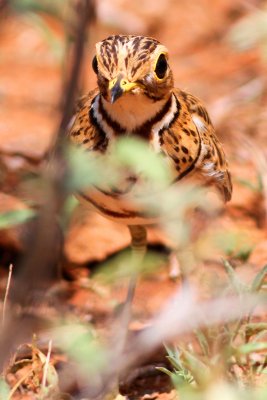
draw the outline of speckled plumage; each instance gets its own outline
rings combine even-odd
[[[139,36],[130,36],[116,35],[96,44],[96,57],[93,62],[98,80],[98,88],[90,92],[80,99],[75,118],[70,131],[70,139],[73,143],[81,145],[86,149],[102,154],[108,150],[112,141],[123,135],[133,135],[141,137],[149,142],[150,146],[157,152],[163,153],[168,160],[175,172],[175,181],[181,181],[191,176],[200,177],[204,184],[213,185],[218,189],[225,201],[230,201],[232,190],[231,180],[225,155],[221,144],[217,138],[208,114],[201,102],[194,96],[174,87],[172,72],[168,63],[168,50],[155,39]],[[128,202],[127,196],[135,185],[135,179],[129,177],[128,187],[112,192],[106,192],[94,187],[80,194],[81,198],[92,205],[101,213],[106,216],[130,225],[143,224],[150,222],[142,210],[135,205]]]

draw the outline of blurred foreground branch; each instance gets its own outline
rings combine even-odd
[[[67,174],[67,169],[64,157],[63,150],[67,128],[74,108],[75,97],[83,60],[85,39],[88,26],[94,17],[94,6],[91,0],[80,0],[76,5],[76,33],[74,44],[73,58],[69,80],[65,91],[62,95],[63,112],[57,132],[53,149],[49,158],[49,168],[45,167],[41,173],[42,178],[44,182],[42,195],[43,199],[43,204],[29,234],[26,253],[19,266],[19,270],[12,284],[9,298],[12,305],[6,318],[7,322],[0,338],[0,349],[1,353],[0,360],[1,369],[12,348],[30,336],[38,327],[40,320],[29,311],[34,309],[37,304],[43,301],[45,292],[54,277],[61,253],[62,241],[57,219],[67,194],[65,188],[65,181]],[[15,305],[18,313],[14,313]]]
[[[0,0],[0,12],[2,12],[8,5],[9,1],[7,0]]]

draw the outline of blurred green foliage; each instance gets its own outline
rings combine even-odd
[[[41,15],[33,12],[28,12],[24,17],[27,21],[29,23],[32,25],[39,31],[50,48],[53,54],[57,61],[62,62],[63,62],[65,53],[65,48],[64,41],[60,38],[57,35],[51,28],[50,26]]]
[[[98,155],[85,151],[81,148],[69,147],[67,150],[66,156],[69,162],[69,176],[66,183],[68,191],[78,191],[88,188],[92,185],[96,185],[103,189],[112,191],[115,188],[121,188],[128,176],[133,176],[137,178],[136,189],[132,190],[129,195],[129,199],[139,206],[146,208],[148,215],[153,214],[165,216],[167,214],[181,217],[189,209],[197,205],[204,205],[205,201],[203,195],[203,190],[187,184],[171,185],[172,180],[175,178],[169,166],[163,158],[163,157],[157,154],[143,141],[137,138],[122,138],[117,140],[109,154],[104,156]]]
[[[62,14],[62,9],[66,3],[66,1],[64,0],[10,0],[9,3],[10,7],[15,11],[20,13],[31,12],[39,13],[43,12],[57,17]]]
[[[238,258],[244,261],[246,261],[248,258],[255,245],[248,234],[240,229],[238,230],[232,230],[226,231],[222,230],[216,234],[215,238],[215,242],[218,247],[222,249],[225,255]]]
[[[26,222],[30,219],[34,217],[36,214],[33,210],[27,209],[23,209],[19,210],[15,210],[0,214],[0,229],[6,229],[12,226]]]
[[[241,51],[244,51],[251,48],[255,46],[259,46],[262,50],[263,59],[267,60],[267,5],[264,8],[256,10],[250,13],[238,22],[234,26],[230,31],[228,36],[229,40],[235,47]]]
[[[122,283],[125,279],[129,279],[133,274],[136,274],[144,276],[148,276],[158,271],[161,266],[166,262],[166,257],[152,251],[148,251],[142,264],[137,264],[131,261],[131,251],[125,251],[124,253],[116,256],[110,260],[103,262],[94,275],[94,280],[97,280],[98,282],[111,284]]]
[[[9,387],[6,382],[2,379],[0,379],[0,400],[5,400],[9,398],[9,396],[10,392]]]
[[[267,393],[267,385],[262,389],[257,389],[258,379],[267,373],[266,359],[267,341],[267,324],[263,322],[255,323],[251,322],[253,309],[251,313],[237,321],[221,325],[205,327],[194,332],[194,340],[187,342],[183,339],[177,348],[172,349],[167,346],[168,359],[172,366],[171,371],[161,367],[160,370],[170,376],[179,394],[179,398],[188,400],[217,398],[219,397],[209,397],[215,385],[222,385],[225,394],[219,398],[224,399],[240,400],[244,398],[263,399],[263,395]],[[242,282],[229,262],[224,261],[224,266],[229,279],[229,288],[240,296],[240,300],[249,293],[259,292],[263,287],[267,272],[267,266],[257,273],[253,280],[249,285]],[[231,397],[222,397],[228,392]]]
[[[11,10],[22,17],[37,30],[38,30],[50,48],[52,53],[58,62],[59,62],[64,66],[65,55],[68,42],[68,34],[63,40],[52,27],[46,17],[51,16],[63,26],[61,27],[65,29],[69,8],[70,1],[58,0],[10,0],[9,5]]]
[[[108,362],[108,352],[104,345],[95,334],[93,328],[89,325],[84,325],[77,323],[70,323],[57,328],[53,329],[53,337],[56,344],[63,350],[76,362],[82,377],[86,377],[87,380],[89,376],[92,383],[106,366]]]

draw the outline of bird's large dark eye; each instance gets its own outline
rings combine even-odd
[[[97,58],[95,55],[92,61],[92,67],[95,73],[97,74],[98,72],[98,63]]]
[[[163,54],[161,54],[158,59],[156,64],[155,71],[156,76],[160,79],[163,79],[166,73],[168,66],[167,59],[166,61],[166,56]]]

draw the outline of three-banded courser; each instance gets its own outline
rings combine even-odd
[[[221,144],[215,134],[214,128],[207,112],[200,100],[192,95],[174,86],[173,74],[169,64],[167,48],[153,38],[140,36],[114,35],[96,44],[96,53],[92,63],[93,69],[97,76],[98,87],[86,95],[80,100],[73,124],[70,130],[70,139],[75,144],[81,145],[87,150],[105,156],[118,137],[135,135],[145,140],[154,151],[166,157],[174,172],[176,185],[192,176],[200,177],[204,184],[212,185],[217,188],[225,202],[230,200],[232,191],[231,180],[225,155]],[[145,225],[151,222],[147,214],[135,204],[130,204],[126,201],[134,190],[139,178],[129,175],[121,187],[109,190],[94,186],[85,191],[79,193],[79,197],[103,215],[129,226],[134,251],[142,256],[146,247],[146,230]]]

